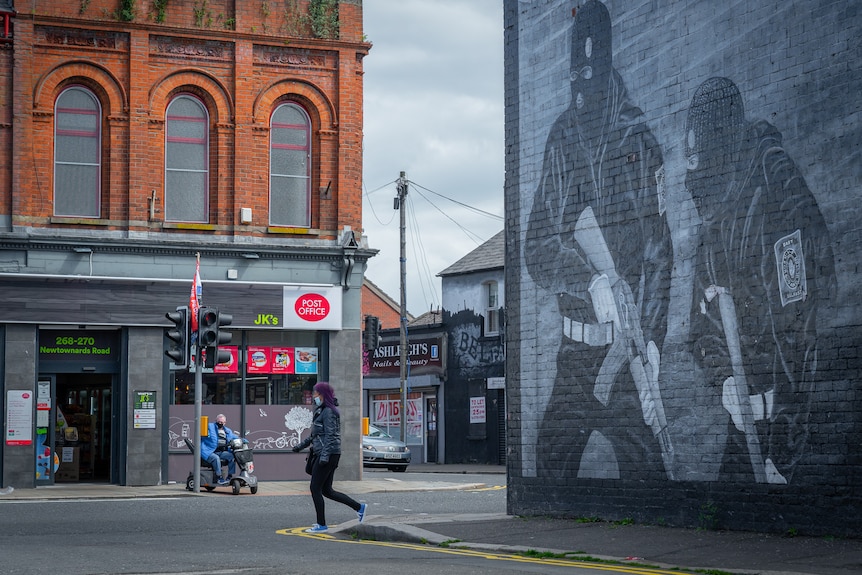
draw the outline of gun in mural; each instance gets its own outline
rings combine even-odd
[[[766,473],[753,413],[749,397],[749,388],[744,370],[737,317],[736,308],[732,295],[724,288],[713,286],[707,296],[708,301],[717,294],[719,306],[719,311],[726,339],[733,375],[726,383],[730,388],[729,392],[734,396],[732,401],[740,416],[755,480],[759,483],[767,482]]]
[[[590,285],[589,290],[597,320],[601,323],[613,324],[613,342],[599,371],[594,388],[594,395],[604,405],[608,404],[616,376],[627,363],[639,395],[645,423],[649,425],[660,446],[665,470],[669,478],[673,480],[673,464],[674,452],[658,383],[660,356],[658,349],[654,342],[645,343],[637,305],[628,283],[618,276],[614,261],[591,207],[587,206],[580,215],[575,225],[573,234],[576,242],[597,274]]]

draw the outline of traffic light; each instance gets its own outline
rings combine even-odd
[[[169,348],[164,352],[176,365],[182,368],[188,367],[190,354],[189,349],[190,332],[189,311],[188,307],[177,307],[176,311],[165,313],[167,319],[174,323],[174,327],[170,328],[165,331],[165,336],[169,341]]]
[[[232,333],[219,329],[232,324],[232,315],[220,313],[217,307],[202,307],[200,310],[198,336],[198,349],[204,349],[204,366],[210,368],[219,363],[224,363],[230,360],[230,352],[226,350],[218,350],[219,346],[230,343],[232,339]]]
[[[366,349],[370,351],[379,348],[381,338],[380,333],[380,322],[378,317],[374,316],[365,316],[365,326],[364,341]]]

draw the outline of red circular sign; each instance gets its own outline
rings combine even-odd
[[[320,321],[327,317],[330,311],[330,303],[324,296],[314,293],[308,293],[298,297],[295,303],[295,311],[300,318],[306,321]]]

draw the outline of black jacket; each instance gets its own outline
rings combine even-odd
[[[311,445],[311,452],[320,458],[321,463],[327,463],[331,454],[341,454],[340,421],[340,415],[330,408],[322,406],[316,408],[313,417],[313,421],[310,435],[295,448],[296,452]]]

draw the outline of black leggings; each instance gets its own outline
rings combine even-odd
[[[315,508],[318,525],[327,525],[325,517],[325,508],[324,497],[328,498],[334,501],[342,503],[350,507],[355,511],[359,511],[361,505],[356,501],[347,495],[333,490],[332,485],[335,471],[338,465],[340,458],[340,454],[332,454],[326,464],[321,464],[318,457],[313,466],[310,484],[310,489]]]

